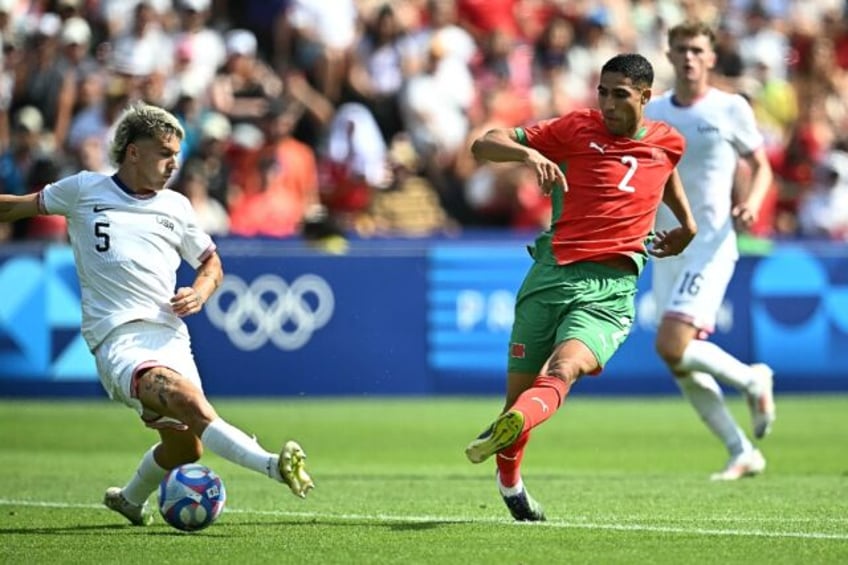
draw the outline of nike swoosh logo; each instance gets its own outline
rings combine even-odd
[[[115,209],[113,208],[115,207],[105,206],[95,205],[92,210],[96,213],[102,212]]]

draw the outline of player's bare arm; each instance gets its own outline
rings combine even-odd
[[[549,194],[557,186],[567,191],[567,185],[565,177],[558,165],[545,157],[536,150],[520,143],[514,129],[508,128],[499,128],[491,130],[473,142],[471,150],[476,159],[483,161],[500,162],[521,162],[531,167],[536,172],[537,182],[544,194]]]
[[[21,196],[13,195],[0,195],[0,221],[6,222],[10,222],[35,216],[39,214],[38,203],[38,193],[34,193]]]
[[[764,148],[761,147],[749,155],[744,157],[751,170],[751,180],[746,194],[740,195],[738,204],[733,207],[732,215],[738,230],[748,230],[756,222],[763,202],[773,182],[773,172]]]
[[[199,312],[208,299],[215,291],[221,283],[223,276],[222,263],[218,253],[212,252],[199,267],[192,286],[179,288],[171,300],[172,307],[175,314],[181,318]]]
[[[679,254],[685,249],[697,233],[697,226],[690,208],[679,174],[675,168],[666,183],[663,195],[663,201],[670,209],[680,223],[680,227],[667,231],[658,232],[654,238],[653,245],[649,252],[653,255],[660,258]]]

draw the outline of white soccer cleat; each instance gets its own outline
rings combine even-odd
[[[305,498],[308,492],[314,488],[314,482],[306,471],[305,466],[306,454],[298,443],[294,441],[288,441],[283,447],[279,457],[279,461],[278,466],[282,480],[291,490],[298,497]]]
[[[121,487],[108,487],[105,493],[103,502],[106,507],[120,514],[130,521],[134,526],[148,526],[152,524],[153,520],[153,515],[146,501],[143,505],[138,505],[128,502],[123,495]]]
[[[726,467],[720,472],[711,475],[711,480],[716,481],[728,481],[737,480],[746,477],[751,477],[762,473],[766,467],[766,461],[761,452],[756,449],[752,449],[731,458]]]
[[[757,374],[758,383],[756,389],[757,393],[746,393],[746,400],[751,413],[753,433],[756,439],[761,439],[768,435],[776,418],[776,410],[773,391],[773,371],[768,365],[760,363],[750,365]]]

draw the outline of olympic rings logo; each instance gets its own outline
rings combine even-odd
[[[334,312],[335,300],[332,290],[327,282],[319,276],[310,274],[300,276],[290,285],[279,276],[268,274],[262,275],[249,284],[237,276],[227,274],[220,287],[207,302],[205,308],[208,318],[214,326],[226,333],[232,343],[240,350],[253,351],[266,345],[269,341],[281,350],[292,351],[303,347],[317,330],[326,325]]]

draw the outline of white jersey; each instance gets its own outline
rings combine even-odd
[[[750,155],[765,142],[758,128],[752,109],[742,96],[712,88],[690,106],[677,106],[673,100],[673,92],[669,91],[651,101],[646,107],[645,116],[651,119],[664,121],[679,131],[686,138],[686,150],[677,167],[698,228],[698,234],[690,245],[684,250],[683,255],[709,255],[722,254],[735,259],[738,255],[735,232],[731,215],[731,196],[739,155]],[[668,207],[662,204],[657,212],[656,229],[671,229],[679,225]]]
[[[113,176],[83,171],[46,186],[39,194],[40,213],[64,215],[68,220],[68,230],[81,289],[82,317],[82,334],[92,352],[114,328],[131,321],[139,320],[165,324],[176,329],[184,328],[184,322],[172,312],[170,301],[176,290],[176,272],[183,258],[195,269],[216,249],[211,237],[200,229],[190,202],[182,194],[166,189],[147,197],[141,197],[131,193]]]

